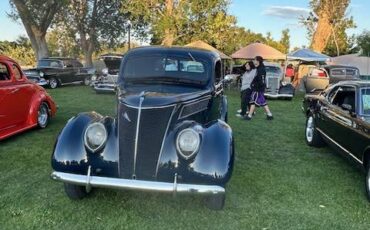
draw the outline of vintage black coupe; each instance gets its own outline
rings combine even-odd
[[[30,69],[23,71],[29,80],[42,86],[48,86],[53,89],[65,84],[75,83],[79,82],[89,86],[91,78],[95,73],[95,68],[90,68],[84,67],[79,61],[73,58],[55,57],[50,57],[39,60],[36,68]]]
[[[303,104],[303,110],[307,116],[305,134],[307,145],[318,147],[328,144],[337,150],[352,161],[361,166],[366,172],[366,193],[370,202],[370,81],[345,81],[330,86],[319,94],[313,95],[306,95]]]
[[[102,187],[173,193],[193,193],[205,195],[208,207],[212,209],[223,209],[225,198],[225,187],[231,176],[234,162],[234,147],[232,130],[227,123],[227,100],[223,92],[221,59],[215,52],[188,48],[143,47],[131,50],[124,57],[120,66],[117,94],[117,117],[103,116],[95,112],[82,113],[70,119],[57,139],[52,157],[53,179],[64,182],[65,192],[72,199],[79,199],[87,195],[91,187]]]

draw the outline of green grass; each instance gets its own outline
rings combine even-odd
[[[370,205],[365,198],[364,174],[337,154],[327,148],[316,149],[306,146],[303,134],[305,119],[300,109],[302,97],[298,96],[292,101],[270,101],[270,107],[276,119],[272,121],[266,121],[262,109],[258,110],[255,118],[247,123],[233,116],[239,105],[239,96],[237,92],[229,92],[229,119],[235,135],[236,155],[234,174],[228,185],[226,204],[225,209],[218,212],[209,210],[203,205],[202,198],[197,196],[179,196],[175,199],[170,195],[103,189],[97,189],[87,198],[80,201],[71,201],[65,196],[62,184],[52,181],[49,177],[51,172],[50,159],[55,138],[70,117],[80,112],[94,110],[103,114],[114,115],[116,98],[110,95],[96,95],[90,88],[82,86],[71,86],[49,91],[60,107],[57,115],[45,130],[33,130],[10,138],[0,143],[0,229],[183,229],[370,229]]]

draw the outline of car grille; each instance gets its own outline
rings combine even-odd
[[[267,77],[267,91],[271,92],[272,93],[277,93],[279,89],[279,78],[275,77]]]
[[[119,162],[120,176],[123,178],[132,178],[135,174],[136,179],[151,180],[155,179],[156,169],[157,164],[161,149],[163,139],[166,133],[166,131],[174,106],[162,108],[151,108],[149,109],[143,108],[141,112],[140,125],[138,132],[138,145],[136,159],[136,170],[135,167],[135,141],[137,121],[138,110],[137,108],[133,108],[121,103],[119,110],[119,154],[120,158]]]

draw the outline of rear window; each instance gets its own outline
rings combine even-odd
[[[350,68],[338,68],[336,69],[332,69],[330,72],[332,76],[353,76],[358,75],[358,71],[356,69]]]
[[[62,61],[54,60],[39,60],[38,65],[38,67],[44,67],[59,68],[63,68],[63,66],[61,62]]]
[[[199,80],[203,81],[208,79],[208,74],[210,69],[206,61],[202,60],[195,59],[191,56],[178,56],[174,57],[158,55],[154,55],[152,56],[147,56],[133,57],[128,59],[125,63],[123,69],[123,77],[126,79],[151,78],[154,77],[165,77],[184,78],[194,80]]]

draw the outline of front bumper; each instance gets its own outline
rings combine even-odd
[[[103,83],[99,83],[94,85],[94,90],[98,92],[108,92],[106,93],[114,92],[116,87],[116,84]]]
[[[268,98],[293,98],[294,95],[292,94],[276,94],[268,93],[264,93],[264,96]]]
[[[175,193],[188,193],[209,195],[218,194],[224,194],[225,190],[222,186],[214,185],[208,185],[186,184],[177,183],[177,175],[174,176],[174,182],[172,183],[164,182],[148,181],[129,179],[114,178],[94,176],[86,175],[73,174],[69,173],[58,172],[54,171],[51,175],[51,178],[55,180],[87,187],[97,187],[108,188],[121,189],[136,190],[158,192]]]

